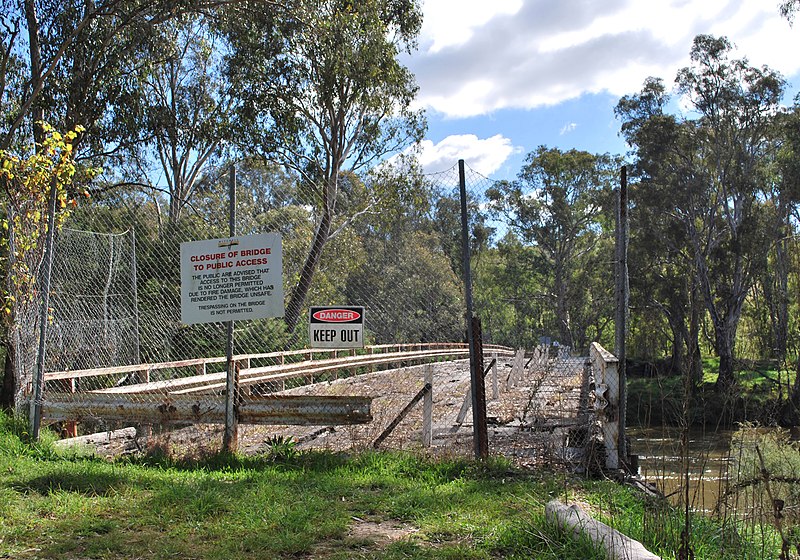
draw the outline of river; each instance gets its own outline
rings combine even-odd
[[[694,511],[711,512],[716,505],[719,497],[725,488],[725,480],[730,459],[730,443],[733,432],[729,430],[711,432],[695,428],[689,430],[688,441],[689,503]],[[631,453],[639,456],[639,473],[642,479],[655,485],[674,504],[682,504],[681,482],[686,473],[681,446],[681,432],[680,428],[665,427],[661,428],[629,429]]]

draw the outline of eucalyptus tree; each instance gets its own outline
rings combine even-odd
[[[489,248],[483,250],[480,259],[476,259],[474,270],[474,293],[476,313],[482,318],[484,337],[491,342],[512,345],[516,347],[529,348],[536,346],[542,336],[555,337],[558,332],[550,299],[547,295],[547,267],[537,248],[523,242],[514,231],[507,232]]]
[[[40,139],[41,131],[34,126],[36,122],[45,120],[57,128],[70,129],[79,124],[86,128],[84,138],[96,136],[102,127],[104,137],[96,144],[102,154],[117,140],[125,122],[133,116],[125,111],[138,89],[140,70],[159,58],[154,34],[160,25],[183,14],[207,12],[232,3],[228,0],[102,0],[91,2],[76,0],[53,2],[42,0],[1,0],[0,37],[3,41],[0,71],[0,86],[10,86],[9,78],[15,76],[17,99],[0,99],[7,103],[2,109],[7,119],[0,133],[0,148],[9,148],[21,134]],[[263,0],[263,5],[272,4]]]
[[[296,172],[302,181],[308,204],[313,210],[314,234],[286,306],[285,321],[290,332],[295,328],[325,247],[343,214],[338,202],[345,171],[362,174],[384,157],[420,139],[425,125],[421,114],[411,108],[417,89],[413,75],[397,60],[400,52],[413,50],[422,20],[417,0],[301,0],[280,16],[270,13],[251,13],[246,17],[232,16],[226,25],[231,49],[228,71],[241,99],[236,132],[243,150],[253,151]],[[365,213],[379,201],[372,191],[364,192],[357,208],[351,208],[350,213]]]
[[[780,6],[779,6],[781,15],[787,19],[791,23],[793,23],[795,15],[800,8],[800,0],[781,0]]]
[[[762,166],[759,183],[760,195],[765,207],[765,225],[772,241],[769,248],[761,253],[762,260],[758,285],[762,290],[755,295],[764,295],[756,301],[763,304],[754,310],[757,318],[762,340],[762,355],[776,359],[779,365],[784,366],[789,348],[790,330],[790,305],[798,301],[790,285],[790,274],[792,270],[792,251],[796,244],[797,224],[800,217],[798,212],[800,199],[800,107],[795,106],[776,115],[772,131],[772,146],[775,155]]]
[[[231,120],[234,109],[229,83],[222,73],[222,51],[221,38],[215,34],[204,17],[180,17],[164,24],[159,32],[162,60],[144,75],[141,90],[143,109],[143,141],[133,149],[138,165],[147,171],[141,179],[146,184],[152,176],[163,177],[166,182],[167,208],[167,223],[174,226],[178,221],[185,207],[191,203],[210,158],[220,153],[223,142],[229,138]],[[156,162],[154,174],[150,161]],[[161,187],[151,186],[157,192]]]
[[[744,59],[730,60],[731,46],[727,39],[700,35],[695,38],[691,52],[692,65],[679,71],[676,78],[677,90],[692,110],[686,118],[666,113],[670,98],[659,79],[649,79],[640,94],[624,97],[615,110],[623,121],[622,130],[628,142],[635,148],[641,179],[639,191],[661,214],[665,235],[681,235],[681,250],[694,277],[713,326],[715,347],[720,359],[717,388],[727,388],[735,383],[733,360],[737,328],[748,293],[758,275],[759,257],[771,241],[765,228],[763,207],[759,195],[759,182],[763,165],[771,156],[770,128],[785,86],[780,75],[766,67],[755,68]]]
[[[542,146],[528,155],[524,166],[513,183],[502,183],[487,192],[493,208],[524,241],[535,245],[543,259],[549,281],[546,288],[546,293],[555,311],[560,342],[572,346],[575,341],[585,341],[586,321],[573,325],[573,315],[587,313],[581,309],[590,301],[589,287],[576,281],[583,267],[590,266],[592,253],[597,248],[603,230],[602,217],[604,206],[608,204],[619,165],[618,159],[608,155],[597,155],[575,149],[564,152],[559,149]],[[592,287],[596,290],[608,289],[603,287]],[[613,273],[609,267],[609,279]]]
[[[764,276],[765,298],[769,306],[770,327],[775,355],[780,364],[785,364],[792,341],[796,349],[797,339],[797,321],[792,326],[792,318],[798,314],[790,308],[800,304],[796,288],[791,285],[791,272],[795,273],[795,286],[797,278],[796,254],[800,220],[800,103],[796,102],[791,109],[780,114],[776,123],[776,143],[778,151],[773,173],[767,176],[773,180],[765,184],[765,198],[772,202],[773,216],[773,250],[767,264],[771,274]],[[793,389],[795,403],[800,401],[800,380]]]
[[[145,107],[141,101],[143,76],[160,58],[159,27],[181,15],[209,11],[237,3],[233,0],[68,0],[56,2],[48,0],[0,0],[0,118],[0,149],[21,153],[30,145],[41,151],[49,122],[58,131],[83,130],[72,143],[79,165],[87,159],[107,161],[140,138]],[[6,350],[5,385],[17,383],[14,343],[7,331],[4,335]],[[267,0],[261,0],[262,7],[271,3]],[[10,231],[3,234],[10,237],[15,233]]]

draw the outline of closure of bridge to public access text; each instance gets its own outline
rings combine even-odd
[[[284,316],[282,272],[282,248],[280,234],[259,234],[246,236],[188,242],[181,244],[181,321],[186,324],[218,322]]]

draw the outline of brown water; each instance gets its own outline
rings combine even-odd
[[[730,459],[730,446],[732,431],[710,432],[699,429],[691,429],[688,434],[688,460],[684,461],[681,442],[681,430],[677,428],[649,428],[645,429],[628,429],[631,453],[639,456],[639,473],[641,478],[653,484],[675,505],[682,505],[686,496],[683,484],[687,469],[689,476],[689,506],[696,511],[712,512],[725,488],[725,480]]]

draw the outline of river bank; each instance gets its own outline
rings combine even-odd
[[[799,418],[787,399],[787,393],[783,388],[752,374],[750,378],[726,393],[721,393],[715,388],[713,376],[707,376],[708,380],[701,385],[690,390],[687,401],[687,390],[683,378],[678,376],[660,377],[630,377],[627,384],[627,421],[629,426],[635,427],[690,426],[708,431],[731,430],[746,422],[767,426],[791,427]]]

